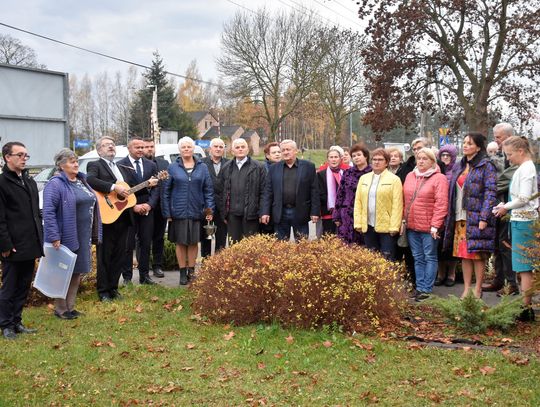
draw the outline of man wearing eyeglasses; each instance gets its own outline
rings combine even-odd
[[[25,327],[22,322],[22,311],[30,290],[35,264],[35,260],[43,255],[43,240],[42,221],[39,208],[38,190],[35,181],[30,177],[26,168],[26,161],[30,158],[24,145],[19,142],[7,142],[2,149],[2,156],[5,163],[0,179],[0,253],[2,264],[2,286],[0,290],[0,326],[4,339],[15,339],[20,334],[37,332],[36,330]]]

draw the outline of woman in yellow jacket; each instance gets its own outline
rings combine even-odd
[[[372,166],[373,172],[363,175],[359,180],[355,197],[354,214],[354,229],[364,234],[366,248],[381,252],[383,256],[389,260],[394,261],[398,234],[401,227],[403,207],[403,197],[402,184],[399,178],[387,169],[390,159],[389,155],[382,147],[372,151]]]

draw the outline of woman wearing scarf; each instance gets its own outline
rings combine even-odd
[[[336,224],[337,234],[345,243],[364,245],[364,240],[362,234],[354,230],[353,224],[354,204],[355,196],[359,178],[363,175],[372,171],[371,167],[368,163],[370,154],[368,149],[363,144],[356,144],[351,148],[351,152],[353,167],[347,170],[343,173],[336,197],[335,208],[332,215],[334,223]]]
[[[452,250],[454,256],[462,259],[462,265],[464,284],[462,298],[466,296],[471,288],[472,276],[474,272],[476,279],[474,294],[479,299],[482,294],[482,284],[486,260],[494,250],[496,233],[495,228],[495,219],[492,213],[492,209],[496,204],[497,182],[497,170],[486,154],[486,141],[484,135],[480,133],[468,133],[465,137],[463,143],[463,159],[455,166],[449,189],[449,212],[446,220],[443,250]]]
[[[437,249],[441,231],[448,209],[448,182],[445,176],[441,173],[436,161],[435,155],[431,149],[423,147],[416,155],[416,168],[407,175],[404,185],[404,215],[401,233],[407,233],[408,241],[414,258],[416,281],[416,289],[415,298],[417,302],[427,299],[432,291],[437,271],[438,262]]]
[[[442,238],[439,242],[438,259],[439,259],[438,274],[435,282],[435,286],[439,286],[443,284],[448,287],[451,287],[455,285],[457,260],[452,254],[452,250],[444,251],[442,249]],[[450,185],[457,157],[457,149],[455,145],[448,144],[441,147],[438,154],[438,159],[444,163],[446,167],[445,175],[448,181],[448,185]],[[444,237],[444,229],[439,232],[439,234]]]
[[[321,208],[322,230],[323,234],[329,233],[332,234],[336,234],[336,226],[332,218],[332,215],[335,208],[337,193],[341,180],[344,171],[341,167],[343,154],[343,149],[338,146],[331,146],[327,153],[327,167],[318,171],[317,175],[318,177],[320,196]]]

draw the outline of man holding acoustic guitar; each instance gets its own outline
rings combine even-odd
[[[117,163],[114,162],[116,152],[114,140],[109,137],[102,137],[97,141],[96,146],[100,159],[89,163],[87,169],[87,181],[96,192],[98,199],[103,225],[103,242],[97,247],[97,288],[99,299],[103,301],[109,301],[121,297],[118,291],[118,285],[122,267],[126,262],[126,255],[132,255],[132,251],[127,254],[127,234],[130,226],[138,227],[141,223],[140,219],[150,213],[152,206],[149,189],[156,185],[159,180],[151,177],[157,172],[151,162],[145,164],[141,158],[144,150],[140,148],[143,140],[137,139],[130,142],[131,146],[130,155]],[[146,275],[143,264],[140,274],[141,282],[148,282],[148,269],[149,245],[147,245],[146,264]],[[130,157],[138,157],[142,181],[137,183],[139,174],[130,161]],[[142,236],[152,235],[152,226],[144,222]],[[158,195],[159,191],[152,191],[152,196]]]
[[[129,186],[123,184],[126,170],[113,163],[116,153],[114,138],[104,137],[97,140],[96,149],[100,157],[97,161],[88,163],[87,170],[87,180],[89,184],[97,193],[101,215],[107,217],[102,219],[103,225],[103,237],[102,242],[97,248],[97,288],[99,299],[103,301],[110,301],[121,296],[118,291],[118,285],[121,271],[121,267],[125,257],[128,228],[133,224],[131,210],[115,212],[119,215],[115,219],[105,213],[108,208],[112,211],[116,208],[109,197],[123,198],[125,203],[129,193]]]

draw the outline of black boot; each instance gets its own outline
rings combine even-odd
[[[534,322],[535,320],[535,313],[533,309],[531,307],[525,306],[522,311],[520,315],[517,318],[518,321],[525,322]]]
[[[188,281],[191,281],[194,277],[194,272],[195,274],[194,267],[188,267],[187,270],[187,277]]]
[[[187,272],[188,274],[188,269],[186,268],[180,268],[180,285],[187,285],[188,281],[188,277]]]

